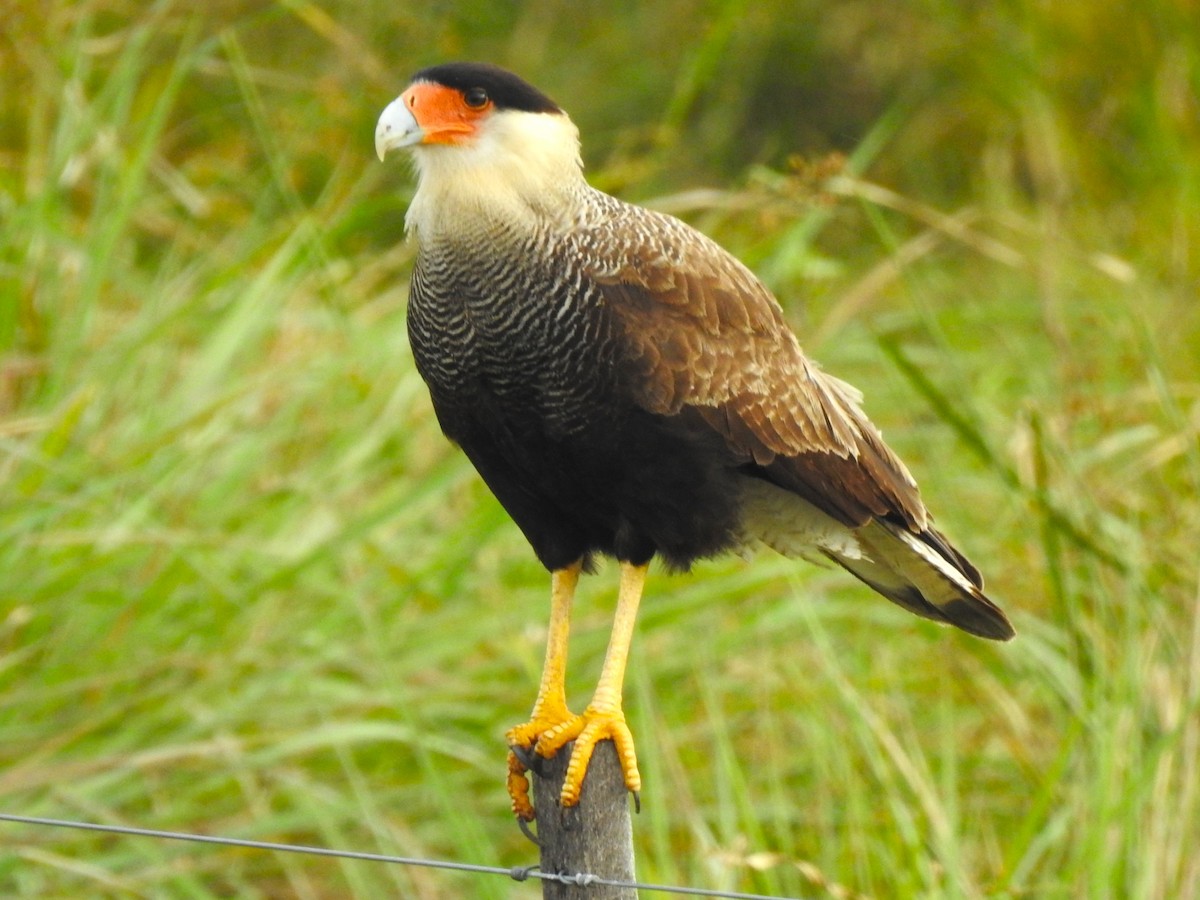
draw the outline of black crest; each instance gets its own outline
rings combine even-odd
[[[455,62],[425,68],[415,74],[411,81],[423,81],[436,83],[459,91],[464,94],[473,89],[482,89],[498,109],[506,109],[537,113],[562,113],[561,108],[547,96],[511,72],[491,64],[468,62]]]

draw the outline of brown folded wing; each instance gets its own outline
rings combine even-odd
[[[860,409],[857,390],[823,372],[805,357],[772,295],[747,268],[713,242],[674,219],[633,207],[622,207],[618,228],[610,228],[607,248],[594,234],[584,241],[589,262],[585,275],[597,284],[623,335],[623,356],[634,401],[649,411],[701,422],[723,435],[731,451],[765,478],[796,493],[848,526],[857,527],[877,517],[898,521],[916,533],[925,530],[928,517],[912,477]]]

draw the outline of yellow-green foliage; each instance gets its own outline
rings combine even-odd
[[[920,479],[940,524],[976,561],[1021,633],[1012,645],[991,646],[907,617],[843,575],[773,558],[706,563],[689,576],[651,578],[626,690],[646,784],[635,834],[643,879],[805,896],[1174,898],[1200,895],[1200,500],[1200,253],[1200,40],[1193,3],[739,2],[218,2],[9,0],[0,19],[0,810],[510,866],[534,858],[506,812],[503,729],[528,713],[540,662],[549,582],[503,513],[438,432],[405,340],[407,169],[372,157],[373,121],[416,68],[448,58],[485,58],[516,68],[565,105],[582,128],[590,176],[606,189],[684,216],[740,254],[774,287],[812,356],[865,391],[867,408]],[[0,825],[0,895],[16,897],[525,897],[537,890],[496,879]],[[578,606],[570,683],[579,703],[597,676],[616,582],[611,566],[587,581]]]

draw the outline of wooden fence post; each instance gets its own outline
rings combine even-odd
[[[533,787],[538,839],[540,846],[540,870],[545,873],[588,873],[607,879],[631,882],[635,880],[630,799],[612,740],[604,740],[597,745],[586,775],[579,805],[565,810],[559,806],[558,798],[573,744],[565,745],[553,759],[542,761],[540,775],[534,773]],[[544,900],[637,900],[637,890],[601,885],[578,886],[542,880]]]

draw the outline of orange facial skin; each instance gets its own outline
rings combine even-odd
[[[419,82],[406,89],[401,98],[424,132],[422,144],[457,144],[463,142],[475,134],[480,121],[490,114],[493,109],[493,102],[484,95],[481,104],[474,106],[470,105],[466,96],[458,90],[434,83]]]

